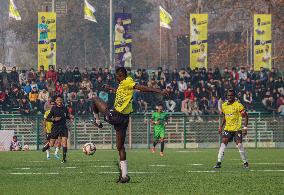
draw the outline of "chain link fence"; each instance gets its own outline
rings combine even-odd
[[[166,128],[166,143],[168,148],[218,148],[221,140],[218,134],[218,128],[221,122],[222,118],[218,116],[207,115],[203,116],[192,116],[181,113],[171,113]],[[275,115],[266,115],[259,113],[249,113],[248,133],[243,142],[246,147],[259,148],[257,147],[273,148],[284,147],[284,120]],[[92,116],[88,116],[78,117],[77,115],[72,123],[68,123],[68,127],[70,131],[69,136],[69,149],[80,149],[86,142],[94,142],[99,149],[116,149],[115,131],[112,126],[104,122],[104,126],[101,130],[93,125]],[[39,150],[46,141],[43,129],[43,116],[24,116],[16,114],[14,115],[0,115],[0,130],[13,130],[23,145],[29,145],[30,149],[35,150]],[[127,148],[150,148],[153,142],[153,128],[150,123],[151,113],[144,114],[135,114],[131,115],[125,143]]]

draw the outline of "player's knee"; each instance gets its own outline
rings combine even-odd
[[[124,149],[124,145],[119,144],[116,146],[118,151],[120,151]]]
[[[161,144],[163,141],[164,143],[164,138],[160,139]]]

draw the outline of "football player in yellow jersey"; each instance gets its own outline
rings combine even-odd
[[[136,84],[132,78],[127,75],[127,70],[123,67],[118,67],[116,70],[116,78],[119,84],[118,88],[116,89],[108,85],[105,85],[105,88],[112,91],[116,94],[115,98],[114,107],[112,108],[108,108],[107,104],[97,97],[93,97],[93,106],[95,121],[95,125],[99,127],[103,127],[99,119],[98,112],[102,113],[104,115],[105,121],[114,126],[114,128],[116,131],[116,146],[119,153],[120,161],[119,165],[120,169],[120,174],[119,178],[117,182],[121,183],[125,183],[129,182],[130,178],[128,175],[126,155],[124,144],[126,135],[126,131],[128,126],[129,120],[129,113],[133,112],[132,105],[133,93],[135,89],[139,90],[143,92],[152,92],[159,93],[163,95],[167,95],[167,91],[162,91],[158,89]]]
[[[52,124],[53,124],[52,122],[47,120],[47,117],[50,112],[51,108],[55,105],[55,103],[52,99],[50,106],[51,104],[50,108],[47,109],[44,115],[44,123],[43,127],[44,131],[46,134],[46,139],[49,143],[50,137],[50,136],[52,129]],[[56,159],[60,159],[60,155],[59,157],[58,152],[61,146],[61,143],[60,138],[59,138],[56,145],[57,145],[55,151],[54,156]],[[48,161],[50,158],[50,149],[48,149],[46,151]]]
[[[243,161],[243,165],[244,169],[249,167],[248,165],[247,158],[242,142],[242,137],[246,135],[247,134],[248,116],[243,105],[237,101],[235,99],[235,94],[234,90],[229,90],[228,93],[228,101],[222,104],[223,121],[222,122],[221,126],[219,128],[219,134],[222,135],[222,142],[219,150],[218,157],[218,161],[215,167],[213,168],[221,168],[221,163],[223,159],[225,149],[228,143],[234,139],[234,140],[239,151],[241,157]],[[242,119],[244,116],[244,126],[242,131]],[[222,132],[223,127],[224,127],[224,131]]]

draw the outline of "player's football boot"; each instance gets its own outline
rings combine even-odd
[[[154,153],[155,153],[155,148],[151,148],[151,152]]]
[[[216,169],[222,168],[221,167],[221,162],[217,162],[215,166],[213,167]]]
[[[243,168],[248,169],[249,167],[248,161],[247,163],[246,161],[243,165]]]
[[[130,180],[130,178],[127,174],[126,177],[121,177],[120,175],[119,181],[118,179],[117,183],[128,183]]]
[[[49,143],[47,143],[47,145],[46,143],[42,149],[42,152],[46,152],[45,151],[50,148],[49,145]]]
[[[160,156],[163,157],[164,157],[164,152],[160,152]]]
[[[47,156],[47,160],[50,160],[51,159],[50,156]]]
[[[63,159],[61,162],[62,164],[67,163],[66,159]]]
[[[54,154],[54,156],[56,159],[60,159],[60,158],[59,154]]]
[[[93,122],[96,127],[101,128],[103,127],[103,125],[100,121],[98,124],[96,120],[93,121]]]

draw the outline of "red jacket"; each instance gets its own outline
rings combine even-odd
[[[62,85],[61,85],[57,83],[56,84],[56,89],[55,90],[57,94],[62,94],[63,93],[63,89]]]
[[[0,95],[0,102],[4,102],[6,98],[6,93],[5,92],[1,92]]]
[[[57,72],[56,72],[53,70],[49,70],[50,71],[47,71],[46,75],[46,79],[47,81],[50,77],[56,84],[57,80]]]
[[[195,97],[194,94],[193,90],[186,90],[184,93],[184,99],[187,99],[194,100]]]

